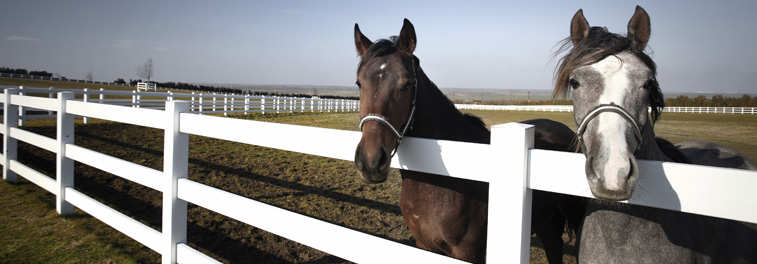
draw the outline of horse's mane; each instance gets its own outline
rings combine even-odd
[[[571,73],[576,69],[580,67],[596,63],[608,57],[625,51],[629,51],[643,61],[652,72],[652,75],[656,76],[656,65],[650,56],[632,42],[628,37],[612,33],[603,27],[591,27],[587,36],[576,45],[574,46],[570,37],[561,41],[560,48],[554,53],[554,57],[567,51],[569,52],[559,60],[555,73],[555,87],[553,93],[553,97],[561,96],[566,97],[570,90],[569,82]],[[658,82],[654,77],[648,88],[649,92],[649,99],[652,110],[651,115],[653,124],[659,119],[664,107],[664,99]]]
[[[689,158],[688,158],[673,144],[667,140],[657,137],[655,139],[658,146],[663,153],[674,162],[690,164],[692,163]]]

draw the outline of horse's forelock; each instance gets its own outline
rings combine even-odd
[[[358,72],[361,66],[368,62],[371,59],[392,54],[398,51],[396,44],[397,36],[393,36],[388,39],[380,39],[375,42],[365,53],[361,58],[358,67]]]

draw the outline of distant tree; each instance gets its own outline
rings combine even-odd
[[[90,81],[90,82],[93,81],[93,71],[89,71],[85,76],[85,80]]]
[[[113,82],[116,84],[121,84],[125,85],[126,83],[124,79],[123,78],[119,78]]]
[[[136,71],[137,76],[147,79],[147,82],[150,82],[152,77],[154,76],[154,68],[152,58],[148,58],[147,61],[142,64],[137,66]]]
[[[4,73],[19,74],[23,75],[27,75],[29,74],[27,70],[22,68],[16,69],[11,68],[7,68],[3,67],[4,68],[0,68],[0,72]]]

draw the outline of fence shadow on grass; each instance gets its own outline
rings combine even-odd
[[[352,203],[358,206],[366,207],[397,215],[401,214],[399,207],[395,205],[351,195],[338,192],[336,188],[324,188],[311,186],[253,173],[245,169],[235,168],[222,164],[215,163],[195,158],[189,158],[190,166],[194,165],[204,169],[220,171],[226,174],[242,177],[255,181],[257,181],[309,194],[314,194],[338,201],[342,201]],[[129,143],[116,141],[85,131],[81,131],[76,134],[80,136],[97,140],[107,142],[117,147],[130,149],[141,152],[147,153],[156,157],[162,157],[163,152],[158,150],[147,148]],[[252,199],[259,200],[268,196],[261,196],[259,197],[249,197]]]

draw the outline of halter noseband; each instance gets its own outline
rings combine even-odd
[[[366,122],[371,121],[375,121],[387,127],[394,134],[397,139],[396,145],[391,155],[392,158],[396,153],[397,149],[403,138],[406,133],[412,125],[414,114],[416,108],[417,84],[418,84],[416,75],[414,58],[412,62],[413,72],[413,92],[411,100],[411,109],[408,115],[407,121],[403,125],[400,132],[388,121],[388,118],[378,114],[370,113],[363,117],[359,124],[359,128],[361,132],[363,127]]]
[[[588,113],[581,122],[578,128],[577,135],[582,148],[585,152],[586,149],[583,137],[586,130],[589,122],[600,114],[606,112],[610,112],[618,114],[631,124],[632,126],[635,137],[638,142],[638,144],[634,152],[634,156],[640,149],[642,144],[643,136],[643,127],[639,125],[630,113],[623,108],[617,105],[613,101],[609,104],[602,104],[598,106]]]

